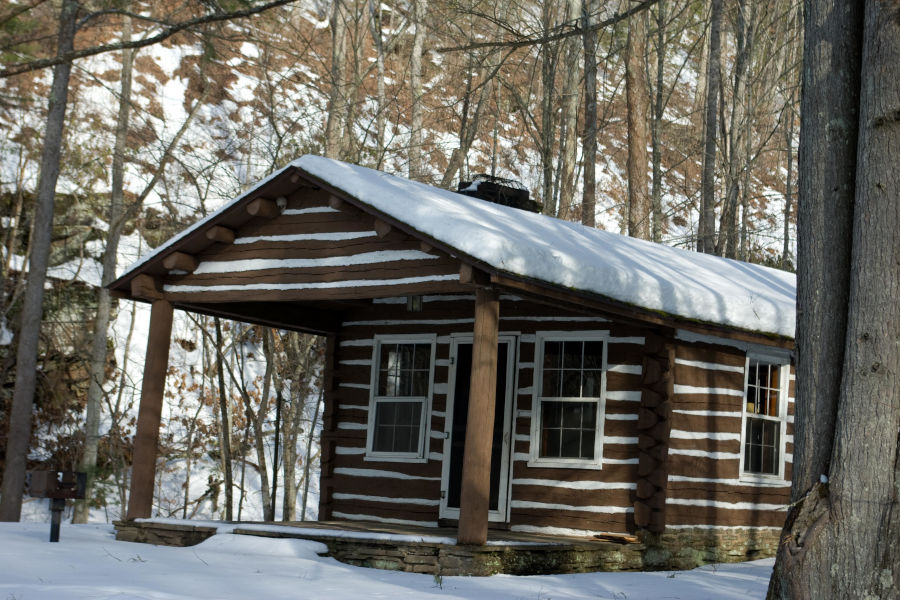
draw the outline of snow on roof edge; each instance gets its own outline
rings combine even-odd
[[[455,249],[460,254],[514,277],[592,294],[608,300],[688,322],[712,324],[766,336],[794,338],[796,276],[775,269],[648,242],[541,215],[502,206],[379,171],[313,155],[304,155],[270,174],[213,213],[180,232],[132,264],[111,286],[127,277],[221,215],[292,167],[370,208],[407,225],[416,232]]]

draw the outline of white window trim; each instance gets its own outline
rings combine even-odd
[[[740,440],[739,478],[742,482],[766,484],[783,481],[785,476],[788,397],[790,378],[791,357],[789,353],[783,353],[770,350],[751,350],[747,352],[744,371],[744,394],[742,400]],[[760,361],[774,365],[778,365],[780,370],[779,377],[778,419],[780,423],[779,432],[779,474],[753,473],[745,472],[744,460],[745,456],[747,409],[747,398],[749,379],[749,366],[751,360]]]
[[[432,404],[434,381],[436,342],[436,334],[410,334],[406,335],[375,335],[373,341],[373,351],[370,371],[370,388],[365,461],[424,463],[428,461],[428,446],[430,438]],[[431,347],[427,395],[410,397],[379,397],[377,393],[378,379],[380,368],[380,347],[383,343],[410,344],[430,344]],[[422,402],[421,420],[417,453],[388,452],[377,452],[373,450],[376,409],[376,405],[379,400],[418,402]]]
[[[607,357],[610,337],[608,330],[595,331],[552,331],[536,332],[535,337],[531,423],[530,457],[528,467],[557,468],[602,469],[603,459],[603,441],[605,425],[605,410],[607,391]],[[597,400],[598,407],[597,420],[597,428],[595,436],[595,459],[565,458],[541,458],[540,453],[541,414],[540,408],[543,373],[543,363],[544,345],[545,341],[603,341],[603,348],[600,396]],[[584,398],[571,398],[572,401],[585,402]],[[568,400],[565,398],[557,398],[553,400]]]

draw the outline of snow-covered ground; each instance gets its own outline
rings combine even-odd
[[[186,548],[162,547],[115,541],[112,525],[63,525],[60,543],[48,543],[49,525],[41,523],[0,523],[0,600],[89,600],[260,599],[300,598],[338,600],[353,598],[425,598],[546,600],[585,598],[632,600],[645,599],[733,599],[748,600],[764,598],[773,561],[767,560],[727,565],[712,565],[686,572],[606,573],[546,576],[445,577],[439,580],[432,576],[353,567],[316,555],[325,548],[317,542],[218,534],[199,545]]]

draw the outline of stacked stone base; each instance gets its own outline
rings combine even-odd
[[[643,561],[645,569],[675,569],[682,570],[695,568],[704,564],[738,562],[772,557],[776,554],[780,537],[780,531],[776,529],[756,529],[742,528],[726,529],[686,528],[684,529],[668,529],[660,534],[644,532],[640,537],[645,546]]]
[[[429,542],[407,542],[388,539],[363,539],[305,532],[297,534],[280,529],[275,531],[235,528],[234,534],[268,537],[309,539],[323,543],[329,550],[323,555],[351,565],[442,576],[459,575],[487,576],[500,573],[518,575],[555,574],[612,571],[691,569],[704,564],[752,560],[774,556],[778,546],[780,532],[775,529],[667,529],[664,533],[641,532],[640,543],[619,543],[598,541],[538,544],[511,543],[502,545],[466,546]],[[115,523],[117,540],[172,546],[190,546],[198,544],[216,533],[215,527],[148,522],[120,521]]]

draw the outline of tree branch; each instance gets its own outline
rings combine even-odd
[[[50,67],[77,59],[117,50],[140,48],[158,43],[182,31],[204,24],[232,20],[250,16],[294,2],[294,0],[272,0],[261,5],[233,12],[208,14],[168,26],[156,35],[142,39],[95,46],[61,54],[51,58],[37,60],[12,65],[0,71],[0,78],[5,78],[20,74]]]
[[[565,24],[557,29],[555,33],[538,37],[525,37],[515,40],[480,42],[459,46],[437,48],[436,51],[443,53],[466,51],[488,48],[518,48],[535,45],[545,44],[573,36],[583,35],[584,29],[576,25]],[[649,8],[659,2],[659,0],[646,0],[622,13],[616,13],[608,19],[592,25],[587,31],[594,32],[627,19],[633,15]]]

